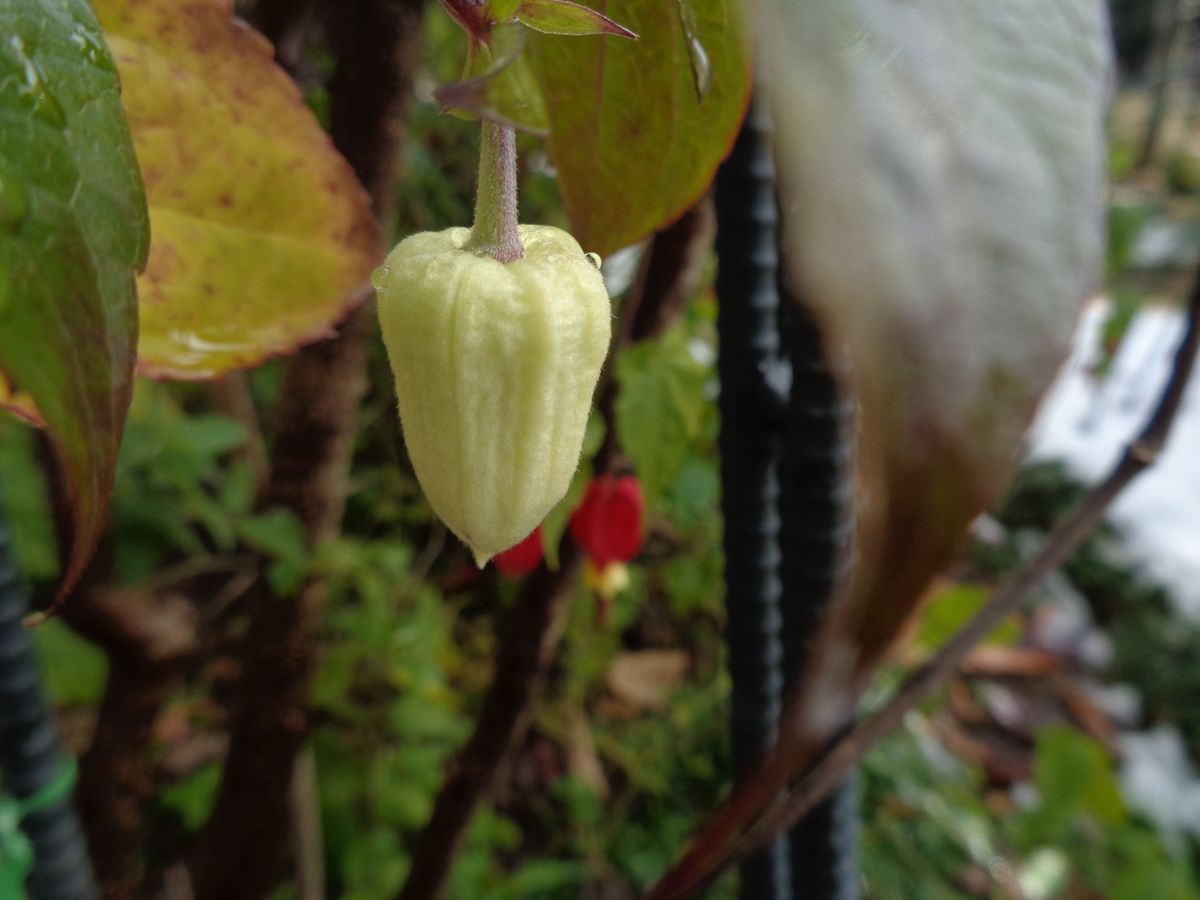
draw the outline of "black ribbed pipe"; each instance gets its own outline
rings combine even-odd
[[[839,390],[812,314],[781,282],[781,325],[793,374],[791,394],[783,440],[782,485],[783,601],[785,670],[790,677],[802,671],[817,624],[852,563],[854,523],[854,402]],[[855,778],[850,779],[796,825],[789,836],[791,873],[795,896],[816,900],[852,900],[859,895],[857,792]]]
[[[765,116],[753,105],[730,155],[718,172],[715,185],[718,317],[720,398],[720,438],[728,646],[732,692],[731,703],[733,759],[739,774],[755,763],[776,739],[784,689],[780,565],[779,469],[780,432],[786,399],[787,368],[780,356],[776,237],[778,226],[774,171]],[[741,897],[747,900],[791,900],[787,841],[781,837],[740,866]]]
[[[30,634],[21,622],[28,611],[28,594],[15,565],[7,523],[0,512],[0,772],[5,790],[21,801],[54,782],[65,763],[42,684]],[[28,812],[21,824],[35,851],[35,865],[26,885],[31,900],[88,900],[98,897],[82,833],[69,797]]]

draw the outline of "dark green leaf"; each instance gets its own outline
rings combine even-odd
[[[99,701],[107,679],[108,663],[105,654],[97,647],[77,635],[61,621],[51,619],[32,631],[44,679],[51,698],[56,704],[71,705],[89,705]]]
[[[86,0],[0,0],[0,183],[0,372],[37,405],[68,485],[74,530],[63,594],[73,585],[98,541],[107,512],[117,451],[129,402],[137,332],[134,273],[145,264],[149,240],[145,199],[120,99],[117,70]]]
[[[208,467],[215,463],[215,458],[243,446],[246,440],[245,426],[235,420],[222,415],[210,414],[193,416],[180,419],[173,430],[172,439],[180,448]]]
[[[248,546],[276,560],[297,563],[305,561],[307,553],[307,540],[303,526],[295,514],[281,508],[275,508],[238,523],[237,530],[240,537]]]
[[[271,587],[279,596],[290,596],[298,590],[302,583],[308,567],[307,539],[303,526],[293,512],[280,508],[275,508],[237,523],[235,527],[238,535],[247,545],[272,559],[267,575]]]
[[[1099,743],[1085,734],[1064,726],[1051,726],[1038,733],[1034,765],[1034,780],[1040,795],[1040,803],[1028,815],[1025,822],[1025,836],[1028,843],[1065,840],[1072,823],[1080,817],[1090,815],[1103,825],[1111,827],[1125,822],[1128,816],[1110,757]]]
[[[647,506],[652,506],[674,479],[700,432],[707,400],[703,390],[709,372],[690,355],[684,330],[677,328],[667,333],[660,341],[642,343],[625,351],[617,360],[616,373],[620,386],[616,408],[616,422],[621,445],[631,457],[641,482]]]

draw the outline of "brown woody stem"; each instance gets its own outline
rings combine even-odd
[[[268,895],[287,870],[288,804],[294,768],[307,736],[309,679],[316,660],[318,631],[325,604],[325,583],[313,576],[293,599],[262,590],[255,599],[241,657],[242,678],[230,728],[230,749],[212,813],[196,843],[189,864],[195,900],[255,900]],[[284,377],[266,505],[286,508],[298,517],[312,546],[338,533],[346,495],[357,410],[366,386],[366,365],[376,321],[365,290],[358,305],[342,324],[337,337],[307,346],[289,361]],[[329,4],[331,40],[337,47],[338,63],[331,84],[331,136],[372,198],[385,235],[389,233],[395,204],[396,166],[403,135],[404,114],[419,53],[424,0],[359,0],[345,5]]]

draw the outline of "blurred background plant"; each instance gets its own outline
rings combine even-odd
[[[328,612],[320,626],[321,657],[310,697],[317,721],[292,801],[299,848],[310,860],[274,896],[310,897],[315,876],[329,898],[393,898],[411,865],[412,839],[426,822],[449,760],[469,734],[492,672],[498,624],[516,602],[517,582],[471,567],[466,553],[432,516],[405,460],[384,348],[372,341],[368,392],[357,413],[351,482],[341,536],[308,553],[302,523],[283,508],[260,508],[264,431],[280,399],[282,362],[269,362],[243,376],[252,414],[233,412],[223,387],[139,381],[118,465],[111,526],[99,553],[113,589],[206,591],[204,646],[191,655],[153,725],[145,865],[152,882],[166,883],[214,806],[246,613],[239,603],[263,572],[276,594],[290,596],[313,571],[326,580]],[[1034,608],[1006,623],[946,690],[867,759],[862,791],[862,892],[877,898],[1200,898],[1200,618],[1185,616],[1166,581],[1149,574],[1123,538],[1135,520],[1097,535],[1042,591]],[[677,322],[657,338],[626,349],[614,362],[620,397],[609,420],[644,490],[646,540],[625,588],[608,600],[574,583],[564,643],[531,724],[452,871],[451,898],[629,898],[660,874],[729,785],[728,682],[724,666],[721,531],[716,443],[715,309],[710,261]],[[1200,247],[1200,131],[1197,127],[1196,14],[1191,0],[1111,0],[1123,66],[1112,119],[1112,204],[1106,305],[1088,378],[1102,386],[1142,312],[1176,304]],[[881,677],[880,690],[954,631],[1078,493],[1089,472],[1037,459],[1029,462],[1000,512],[979,523],[970,557],[932,592],[908,645]],[[395,235],[444,228],[470,219],[477,131],[429,103],[432,86],[454,80],[464,38],[440,9],[428,11],[416,102],[409,116]],[[45,591],[60,572],[38,439],[0,419],[0,481],[22,571]],[[109,666],[105,654],[72,630],[69,617],[37,628],[35,638],[68,748],[86,752]],[[521,220],[566,224],[552,168],[539,142],[529,139],[522,152]],[[310,106],[326,122],[329,99],[319,75],[331,67],[320,48],[304,46],[294,60]],[[587,466],[546,528],[552,549],[589,477]],[[605,270],[618,295],[627,290],[633,262],[617,257]],[[1200,483],[1176,484],[1193,507],[1200,510]],[[728,875],[711,896],[735,897],[735,878]],[[585,461],[606,437],[594,427]]]

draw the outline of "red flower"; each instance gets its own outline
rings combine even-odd
[[[644,536],[642,523],[644,504],[640,483],[631,475],[616,477],[609,475],[594,479],[589,485],[583,501],[570,518],[570,532],[574,540],[584,551],[597,569],[602,569],[612,562],[625,562],[636,556],[641,548]]]
[[[507,576],[523,576],[537,568],[543,558],[544,548],[541,526],[538,526],[521,542],[494,556],[493,561],[498,571]]]

